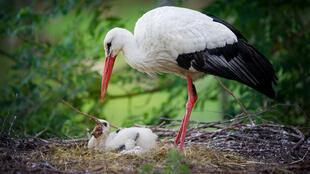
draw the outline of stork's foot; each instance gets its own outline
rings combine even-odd
[[[180,127],[179,131],[174,143],[174,146],[177,148],[180,142],[179,150],[182,152],[183,150],[183,145],[185,140],[187,125],[187,123],[189,119],[191,110],[186,110],[186,112],[182,121],[182,123]],[[180,140],[181,137],[181,142]]]

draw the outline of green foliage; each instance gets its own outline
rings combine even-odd
[[[133,97],[138,96],[145,91],[146,95],[155,86],[166,84],[168,80],[165,75],[157,79],[152,79],[128,67],[120,57],[115,68],[118,72],[112,76],[107,99],[100,104],[100,74],[95,70],[98,63],[104,61],[104,50],[102,44],[105,34],[109,29],[116,26],[125,27],[126,22],[116,14],[102,16],[111,10],[110,2],[99,1],[73,1],[35,2],[23,4],[17,1],[7,2],[2,2],[1,21],[7,25],[1,25],[1,36],[7,39],[5,44],[11,41],[15,42],[10,48],[6,45],[1,45],[1,54],[4,66],[7,70],[4,75],[5,81],[1,81],[0,112],[4,131],[18,130],[14,133],[33,135],[45,129],[45,136],[55,135],[60,136],[85,136],[84,128],[92,125],[87,118],[75,113],[60,102],[61,97],[82,111],[95,115],[100,115],[100,118],[107,119],[115,124],[113,118],[121,118],[116,123],[120,126],[133,123],[123,123],[124,116],[109,114],[114,110],[124,110],[124,106],[120,104],[115,106],[111,109],[107,109],[111,98],[132,98],[127,93],[134,93]],[[140,120],[143,124],[160,122],[153,117],[161,113],[170,116],[171,109],[166,111],[151,107],[151,111],[146,109],[141,113],[129,113],[130,117],[141,118],[140,115],[148,115],[149,119],[145,120]],[[137,18],[145,12],[138,12],[139,15],[132,17]],[[175,89],[172,85],[165,90]],[[136,85],[145,82],[144,86]],[[181,82],[178,80],[172,83]]]
[[[166,166],[163,170],[163,173],[168,174],[174,173],[185,174],[190,173],[190,170],[188,166],[184,164],[184,156],[180,155],[180,154],[177,149],[173,149],[168,153],[166,161],[167,161],[167,168]]]
[[[24,129],[23,132],[32,134],[40,131],[44,129],[53,134],[59,136],[64,134],[58,130],[63,129],[63,125],[70,126],[71,131],[77,130],[76,119],[76,114],[70,111],[58,101],[62,98],[68,100],[75,105],[80,105],[84,103],[88,103],[98,97],[99,90],[96,86],[100,76],[96,73],[92,72],[90,67],[95,63],[92,61],[98,59],[103,50],[97,43],[100,43],[102,39],[99,35],[103,37],[101,30],[102,26],[98,25],[94,26],[92,22],[98,20],[99,16],[86,14],[89,10],[85,10],[83,13],[79,12],[82,7],[77,3],[73,3],[68,4],[59,2],[55,4],[44,4],[38,9],[35,8],[34,4],[17,10],[15,13],[10,11],[11,15],[6,28],[7,33],[2,33],[2,36],[6,36],[10,39],[14,39],[18,42],[17,47],[6,57],[10,58],[10,77],[8,81],[1,86],[1,98],[0,105],[2,106],[1,115],[8,115],[1,118],[9,123],[13,115],[17,115],[16,124],[19,127]],[[69,23],[61,23],[66,26],[57,30],[63,35],[57,36],[57,31],[50,31],[49,28],[43,28],[47,25],[51,26],[57,23],[52,20],[66,17],[70,15],[74,16]],[[90,109],[94,112],[99,112],[98,107],[99,103],[92,102]],[[94,5],[95,1],[87,5]],[[77,117],[83,120],[87,120],[85,118]],[[67,122],[69,118],[74,118],[68,122]]]
[[[245,35],[249,42],[261,51],[273,64],[278,76],[278,86],[274,87],[277,95],[275,100],[271,100],[244,86],[234,83],[225,81],[225,84],[231,89],[238,89],[240,93],[240,100],[250,109],[254,111],[263,106],[270,106],[278,103],[293,104],[298,104],[304,111],[303,113],[300,108],[293,106],[283,106],[275,107],[276,113],[265,115],[266,118],[287,124],[300,125],[305,125],[309,126],[310,120],[310,109],[308,106],[310,103],[310,59],[309,55],[310,45],[307,43],[310,38],[309,26],[310,28],[310,1],[285,1],[287,0],[275,1],[264,0],[258,1],[250,1],[246,0],[230,1],[219,0],[214,2],[204,10],[219,17],[227,20],[232,23]],[[226,105],[225,110],[233,114],[236,110],[235,105]],[[230,98],[227,102],[234,102]]]
[[[184,165],[185,157],[179,153],[177,149],[172,149],[167,155],[165,165],[165,166],[167,166],[160,170],[154,168],[155,166],[156,165],[149,163],[150,164],[146,164],[141,167],[141,174],[160,174],[158,173],[165,174],[172,174],[176,173],[181,174],[188,174],[190,173],[190,169],[185,163]]]
[[[101,103],[99,99],[100,95],[100,74],[97,67],[104,61],[104,50],[102,44],[106,32],[113,27],[125,27],[132,31],[135,22],[146,11],[155,7],[155,3],[133,4],[120,5],[119,1],[114,2],[97,0],[93,1],[86,0],[82,1],[68,0],[70,1],[0,1],[1,8],[0,15],[0,36],[5,39],[0,42],[1,83],[0,104],[0,119],[2,123],[1,133],[15,130],[15,133],[33,135],[45,129],[43,136],[85,136],[84,128],[90,125],[90,121],[82,116],[78,115],[61,103],[59,99],[63,98],[82,111],[108,120],[114,124],[121,126],[130,126],[135,123],[146,124],[159,124],[159,117],[181,117],[184,112],[184,106],[187,97],[186,82],[182,79],[170,74],[159,74],[158,78],[150,78],[146,75],[130,68],[124,61],[121,56],[117,59],[105,101]],[[276,70],[280,83],[275,87],[277,94],[276,100],[271,100],[249,88],[235,82],[223,80],[225,85],[238,94],[241,101],[251,111],[256,111],[258,107],[264,109],[277,103],[298,104],[305,112],[295,107],[274,107],[278,112],[264,114],[266,118],[282,123],[309,126],[310,100],[310,84],[309,39],[310,9],[306,4],[310,1],[249,1],[245,0],[231,1],[218,0],[211,3],[203,10],[222,18],[233,24],[245,35],[248,40],[271,60]],[[219,113],[226,113],[232,115],[240,113],[240,109],[233,99],[221,90],[215,80],[207,77],[196,82],[199,97],[191,118],[207,119],[212,117],[218,120]],[[184,1],[173,1],[181,6]],[[221,111],[217,106],[222,107]]]

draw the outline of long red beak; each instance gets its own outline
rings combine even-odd
[[[108,85],[112,71],[114,63],[116,56],[112,57],[113,56],[109,56],[107,57],[106,58],[104,68],[102,76],[101,93],[101,100],[102,102],[104,98],[107,90]]]

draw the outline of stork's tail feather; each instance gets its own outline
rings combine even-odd
[[[250,60],[251,65],[253,61],[253,64],[249,68],[253,69],[251,71],[256,79],[257,79],[259,83],[258,84],[246,83],[245,84],[253,88],[271,98],[275,98],[275,92],[272,87],[272,83],[276,84],[277,86],[277,81],[276,83],[277,78],[275,74],[275,72],[272,65],[264,55],[262,54],[255,48],[251,45],[247,43],[241,41],[240,46],[243,51],[241,51],[241,56],[245,58],[249,58]]]

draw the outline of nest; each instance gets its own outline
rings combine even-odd
[[[277,124],[271,122],[258,117],[261,124],[252,125],[242,122],[247,116],[241,116],[229,120],[214,122],[206,122],[190,121],[189,124],[186,136],[186,140],[185,144],[189,145],[204,145],[209,148],[219,150],[217,151],[233,152],[262,161],[269,163],[275,162],[281,164],[296,163],[301,161],[310,156],[309,152],[310,150],[310,140],[308,140],[310,131],[305,135],[302,133],[301,128]],[[166,142],[173,142],[178,132],[178,130],[174,127],[179,127],[182,120],[178,120],[163,118],[160,119],[171,122],[170,124],[162,124],[156,127],[149,127],[161,137],[164,137]]]
[[[309,134],[303,134],[299,128],[271,123],[260,118],[261,124],[251,125],[244,123],[245,117],[241,116],[230,120],[215,122],[204,122],[190,121],[183,153],[179,153],[173,146],[173,140],[177,133],[181,120],[166,119],[162,118],[163,123],[158,126],[148,126],[161,138],[157,148],[153,149],[148,152],[140,154],[122,154],[118,152],[104,152],[92,151],[87,149],[87,138],[69,140],[53,139],[44,140],[39,138],[30,137],[26,138],[12,138],[7,136],[1,137],[0,146],[0,173],[9,172],[36,173],[138,173],[246,173],[250,172],[255,173],[305,173],[310,171],[310,141],[308,140]]]

